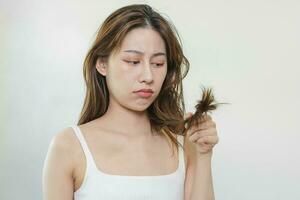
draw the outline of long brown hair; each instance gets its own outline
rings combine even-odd
[[[86,94],[83,107],[80,116],[77,126],[83,124],[100,117],[107,111],[109,100],[109,93],[105,78],[106,77],[97,72],[95,65],[98,58],[107,59],[112,51],[120,51],[121,43],[127,33],[132,29],[141,27],[146,28],[150,28],[158,32],[165,43],[167,58],[167,73],[159,94],[152,104],[147,108],[147,112],[151,126],[151,131],[155,130],[157,132],[165,135],[172,144],[180,145],[172,134],[183,134],[182,127],[180,124],[183,120],[185,112],[185,108],[183,94],[182,81],[189,71],[189,62],[183,53],[181,40],[175,26],[169,21],[163,17],[149,5],[145,4],[132,4],[118,9],[107,17],[98,31],[96,38],[92,46],[88,52],[84,61],[83,72],[86,85]]]

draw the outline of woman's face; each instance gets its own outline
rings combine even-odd
[[[98,72],[105,76],[110,96],[110,103],[117,103],[129,109],[137,111],[143,111],[148,108],[158,95],[165,78],[167,71],[167,60],[165,46],[164,42],[159,33],[151,29],[145,28],[136,28],[127,33],[122,42],[120,51],[111,54],[107,62],[105,63],[98,60],[96,65]],[[145,94],[135,92],[142,89],[150,89],[154,92],[149,96]]]

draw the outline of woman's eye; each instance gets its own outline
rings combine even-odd
[[[141,62],[139,61],[133,61],[123,60],[126,62],[131,64],[136,65]],[[155,65],[159,67],[159,66],[163,66],[165,64],[163,63],[152,63]]]
[[[139,61],[125,61],[125,62],[134,64],[134,65],[139,63]]]
[[[156,63],[157,66],[163,66],[165,64],[163,63]]]

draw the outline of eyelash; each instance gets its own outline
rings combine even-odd
[[[138,62],[140,61],[126,61],[124,62],[131,63]],[[155,65],[159,66],[163,66],[164,63],[158,63]],[[135,65],[135,64],[134,63],[134,65]]]

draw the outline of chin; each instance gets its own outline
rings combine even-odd
[[[131,110],[139,112],[143,112],[147,110],[150,105],[146,104],[144,105],[138,105],[137,107],[137,105],[129,107],[127,107]]]

